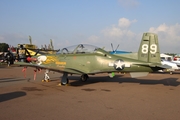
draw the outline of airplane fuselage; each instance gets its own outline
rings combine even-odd
[[[99,54],[93,53],[95,54],[60,54],[55,56],[51,55],[45,56],[47,57],[46,61],[45,61],[40,64],[54,69],[59,69],[60,71],[65,70],[69,72],[69,73],[82,74],[90,74],[108,72],[113,72],[111,71],[118,72],[137,72],[135,71],[144,72],[151,72],[155,70],[148,66],[136,65],[140,63],[140,61],[134,60],[132,62],[132,59],[120,57],[114,55],[108,54]],[[156,68],[157,70],[159,69],[157,68]],[[142,61],[141,64],[143,63]]]

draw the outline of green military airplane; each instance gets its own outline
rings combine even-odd
[[[58,72],[63,73],[63,75],[61,81],[61,85],[65,85],[69,83],[68,76],[68,74],[77,74],[81,75],[81,79],[82,81],[86,81],[88,79],[88,75],[93,75],[99,73],[125,72],[129,72],[132,78],[133,77],[138,77],[145,76],[150,72],[161,70],[170,66],[161,65],[158,38],[156,34],[150,33],[144,33],[142,39],[142,40],[139,51],[136,55],[128,56],[119,56],[111,54],[108,52],[100,48],[90,45],[84,44],[80,44],[76,46],[66,47],[68,48],[64,48],[59,52],[61,53],[43,55],[32,57],[31,59],[27,59],[32,63],[19,62],[15,63],[21,66],[40,68]]]

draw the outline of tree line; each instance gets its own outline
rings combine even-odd
[[[0,52],[7,52],[8,51],[9,45],[6,43],[0,43]]]

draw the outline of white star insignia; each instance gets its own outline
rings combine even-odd
[[[123,61],[122,63],[119,59],[119,61],[115,63],[116,67],[117,70],[119,68],[122,69]]]

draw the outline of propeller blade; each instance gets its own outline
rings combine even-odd
[[[119,46],[119,43],[117,47],[115,50],[116,52]]]
[[[111,42],[111,46],[114,53],[114,51],[113,44]]]
[[[38,56],[36,55],[38,54],[40,50],[38,49],[34,56]]]

